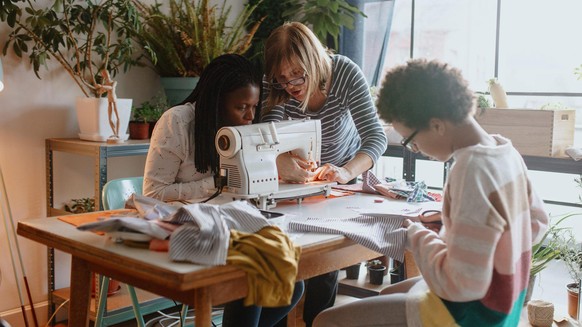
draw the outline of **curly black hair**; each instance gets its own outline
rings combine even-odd
[[[428,128],[430,119],[437,118],[457,123],[461,122],[474,112],[475,98],[473,91],[469,89],[467,81],[463,78],[461,72],[447,64],[436,60],[429,61],[425,59],[413,59],[406,64],[394,68],[388,72],[380,90],[377,105],[380,117],[388,122],[397,121],[412,129]]]
[[[217,131],[224,126],[223,119],[224,115],[222,102],[227,94],[245,86],[255,86],[261,89],[262,77],[262,71],[246,58],[236,54],[226,54],[215,58],[205,67],[195,88],[192,92],[181,104],[194,103],[196,108],[194,123],[190,128],[190,136],[191,144],[194,144],[194,161],[197,172],[206,173],[209,169],[215,174],[218,170],[219,160],[214,141]],[[256,108],[255,121],[260,117],[260,108]]]

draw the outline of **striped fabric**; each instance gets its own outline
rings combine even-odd
[[[223,205],[203,204],[197,204],[185,205],[173,216],[167,221],[182,225],[171,234],[169,257],[175,261],[185,261],[209,265],[222,265],[226,264],[229,241],[230,229],[234,229],[248,233],[254,233],[266,226],[270,226],[259,210],[242,201],[235,201]]]
[[[288,226],[288,230],[294,232],[310,232],[330,234],[341,234],[362,245],[365,247],[402,262],[404,257],[404,250],[406,239],[406,230],[401,227],[403,218],[399,216],[383,215],[362,215],[358,217],[345,219],[335,219],[309,218],[305,221],[291,221]]]
[[[448,177],[444,193],[442,217],[444,226],[439,236],[416,223],[408,227],[407,246],[412,252],[426,284],[424,288],[411,293],[407,306],[408,326],[451,326],[451,318],[457,326],[517,326],[529,277],[532,244],[538,242],[547,226],[548,218],[542,203],[532,188],[527,175],[527,169],[520,155],[507,139],[494,135],[498,146],[471,146],[455,151],[453,155],[455,162]]]
[[[387,141],[385,133],[380,123],[370,94],[368,85],[360,68],[347,57],[339,55],[333,55],[332,85],[328,93],[328,98],[322,109],[317,112],[301,112],[299,100],[291,99],[287,103],[275,107],[270,110],[266,107],[263,111],[262,122],[275,122],[290,119],[302,119],[307,117],[321,120],[322,133],[321,164],[331,163],[337,166],[343,166],[355,156],[357,152],[362,152],[370,156],[374,162],[383,154],[387,146]],[[263,95],[268,95],[268,84],[264,81],[263,88]],[[262,105],[267,105],[265,100]]]
[[[368,193],[377,194],[378,192],[375,187],[376,185],[381,184],[380,180],[369,170],[366,170],[362,175],[363,180],[362,191]]]

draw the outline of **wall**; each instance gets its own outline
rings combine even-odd
[[[3,58],[5,90],[0,93],[0,166],[4,175],[14,222],[37,218],[46,216],[45,157],[44,143],[46,138],[76,137],[78,132],[74,106],[75,98],[83,95],[58,65],[50,64],[48,70],[41,69],[41,80],[36,78],[27,59],[21,60],[10,53]],[[90,196],[92,191],[92,161],[76,155],[58,154],[55,158],[58,169],[55,175],[58,195],[55,200],[56,204],[75,198]],[[47,278],[46,247],[19,237],[20,248],[37,315],[42,326],[46,322]],[[0,269],[2,274],[0,282],[0,315],[15,327],[24,325],[20,312],[20,303],[7,244],[7,236],[3,224],[0,229]],[[134,68],[129,73],[118,76],[118,97],[132,98],[135,103],[139,104],[161,90],[159,78],[150,68]],[[111,168],[109,178],[143,174],[144,157],[134,157],[127,159],[115,158],[109,162]],[[57,274],[56,279],[57,287],[68,286],[70,259],[67,255],[59,255],[56,262]],[[3,23],[0,27],[0,42],[3,46],[9,32],[8,27]],[[241,11],[242,5],[237,1],[230,1],[233,15]],[[39,7],[52,1],[38,0]],[[24,302],[28,304],[24,294]],[[154,3],[148,0],[144,3]]]

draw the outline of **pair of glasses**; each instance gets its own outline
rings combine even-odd
[[[400,144],[404,147],[410,151],[414,152],[418,152],[418,148],[415,143],[412,142],[414,137],[415,137],[420,130],[418,129],[416,129],[410,136],[401,140]]]
[[[287,85],[297,86],[302,85],[305,83],[306,79],[306,74],[304,73],[305,74],[301,77],[290,80],[286,82],[276,83],[271,83],[271,86],[275,89],[279,90],[283,90],[287,88],[289,86]]]

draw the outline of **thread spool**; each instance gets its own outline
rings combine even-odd
[[[530,300],[527,305],[528,315],[528,319],[531,325],[538,327],[551,327],[553,323],[554,307],[552,303],[540,300]]]

